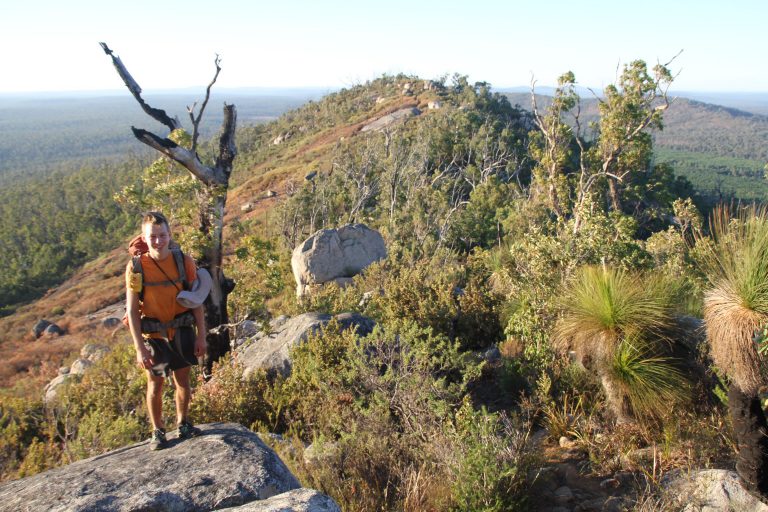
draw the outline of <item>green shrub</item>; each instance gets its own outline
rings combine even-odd
[[[406,318],[421,326],[431,328],[434,332],[460,341],[463,348],[482,348],[492,345],[501,338],[501,327],[499,323],[497,309],[501,299],[489,289],[483,274],[478,271],[469,271],[447,252],[440,251],[431,259],[419,260],[411,264],[405,261],[395,262],[391,260],[372,267],[365,273],[364,282],[381,293],[374,293],[364,312],[384,323]]]
[[[59,445],[49,440],[42,440],[34,438],[26,451],[26,453],[19,467],[18,476],[20,478],[31,476],[56,466],[60,464],[62,454]]]
[[[278,252],[273,241],[263,239],[254,235],[246,235],[239,239],[234,259],[228,270],[229,274],[236,277],[237,285],[229,296],[228,307],[231,318],[239,320],[245,318],[263,320],[267,320],[269,316],[266,305],[267,301],[279,295],[292,280],[289,260],[284,253]]]
[[[495,512],[521,510],[528,510],[526,499],[526,481],[527,471],[532,465],[533,460],[527,445],[528,431],[524,425],[514,425],[510,419],[505,416],[490,414],[483,410],[477,411],[466,401],[456,415],[456,423],[453,437],[455,444],[456,457],[453,463],[452,491],[455,504],[453,510],[464,510]]]
[[[93,456],[139,441],[147,434],[147,428],[144,422],[134,415],[124,415],[113,418],[103,415],[101,411],[94,410],[79,419],[77,427],[77,437],[67,444],[68,455],[71,460],[76,460]]]
[[[42,402],[38,400],[28,400],[6,396],[0,396],[0,479],[5,479],[15,475],[21,462],[24,458],[33,442],[43,435],[44,423],[45,419]]]
[[[470,384],[479,377],[482,366],[459,351],[459,344],[410,320],[393,321],[377,326],[370,335],[360,338],[349,330],[340,332],[338,324],[333,321],[293,351],[293,373],[279,388],[287,399],[281,416],[304,441],[323,439],[336,445],[327,461],[309,467],[295,454],[291,463],[302,477],[334,497],[347,510],[382,510],[401,509],[409,502],[414,510],[442,509],[451,501],[446,485],[449,475],[445,471],[452,441],[445,432],[445,424],[451,422]]]
[[[190,406],[190,416],[196,423],[229,422],[239,423],[245,426],[272,426],[273,415],[271,406],[267,401],[269,390],[264,372],[257,373],[248,379],[243,379],[243,368],[230,353],[214,364],[213,371],[214,378],[204,383],[201,375]]]

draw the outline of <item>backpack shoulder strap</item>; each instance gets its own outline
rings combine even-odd
[[[142,283],[144,279],[142,263],[141,262],[141,255],[132,256],[132,272],[136,274],[141,274],[142,278]],[[141,290],[138,294],[140,303],[144,301],[144,287],[142,284]]]
[[[183,290],[190,290],[190,284],[187,279],[185,263],[184,259],[184,255],[180,248],[175,247],[171,249],[172,254],[174,258],[177,268],[179,276],[179,280],[182,282]]]
[[[140,255],[137,255],[132,257],[132,272],[135,273],[142,273],[143,275],[143,270],[141,262],[141,258]]]

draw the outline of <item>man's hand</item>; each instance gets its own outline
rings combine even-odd
[[[154,365],[154,360],[153,360],[149,351],[142,343],[137,349],[136,354],[136,358],[137,364],[140,368],[149,369]]]
[[[199,358],[205,356],[207,349],[207,343],[205,333],[197,335],[195,340],[194,351],[195,356]]]

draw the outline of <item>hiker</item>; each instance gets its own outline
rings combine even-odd
[[[162,393],[164,378],[172,374],[175,385],[176,415],[179,439],[185,439],[199,435],[201,430],[191,424],[187,416],[191,397],[190,369],[206,352],[206,331],[202,297],[193,309],[186,307],[176,300],[179,293],[191,295],[187,288],[189,282],[196,281],[198,274],[193,258],[183,254],[171,238],[170,227],[165,217],[159,212],[149,212],[143,215],[141,240],[134,240],[140,246],[145,244],[126,266],[127,319],[136,352],[137,365],[147,370],[147,406],[153,430],[150,441],[150,449],[157,450],[167,447],[166,433],[162,413]],[[189,307],[190,301],[181,300]]]

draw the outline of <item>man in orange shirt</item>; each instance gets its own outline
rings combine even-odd
[[[183,255],[184,277],[179,270],[182,255],[173,251],[169,225],[165,217],[157,212],[149,212],[142,218],[142,237],[149,250],[128,263],[126,274],[127,315],[131,334],[136,352],[137,365],[147,370],[148,377],[146,400],[153,431],[149,449],[156,450],[167,447],[162,411],[162,393],[164,377],[172,372],[175,385],[176,416],[178,427],[178,438],[183,439],[199,435],[200,431],[189,422],[187,416],[191,397],[190,366],[206,353],[206,331],[203,307],[199,306],[190,310],[177,302],[176,297],[183,288],[182,282],[196,280],[196,268],[193,258]]]

